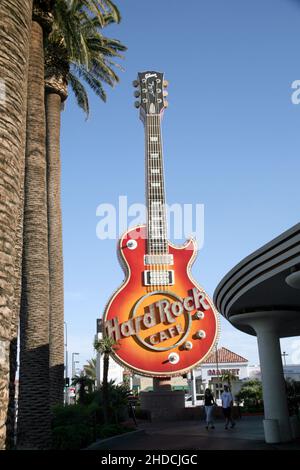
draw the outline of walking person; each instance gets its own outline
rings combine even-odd
[[[213,409],[215,404],[215,401],[212,393],[210,389],[208,387],[205,391],[204,400],[205,411],[206,417],[206,427],[207,431],[209,428],[209,424],[211,427],[211,429],[214,429],[213,413]]]
[[[224,390],[221,395],[223,413],[225,418],[225,429],[228,429],[229,422],[231,424],[231,428],[235,427],[235,423],[232,418],[231,411],[232,413],[233,398],[228,386],[224,384]]]

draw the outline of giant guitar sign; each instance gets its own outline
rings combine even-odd
[[[133,83],[138,89],[134,94],[141,99],[135,105],[140,108],[140,115],[145,128],[147,209],[147,224],[130,229],[120,238],[118,249],[118,253],[127,278],[107,304],[104,315],[104,333],[116,339],[117,345],[114,352],[114,358],[123,365],[139,374],[157,377],[164,377],[183,374],[203,360],[213,348],[218,336],[218,315],[211,300],[202,288],[192,279],[190,269],[196,255],[196,244],[192,238],[181,246],[176,246],[167,241],[167,225],[166,220],[161,128],[161,117],[166,106],[164,88],[166,84],[162,73],[152,72],[138,73],[138,80]]]

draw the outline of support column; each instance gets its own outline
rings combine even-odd
[[[278,335],[273,331],[266,328],[267,325],[256,326],[259,354],[262,377],[263,393],[264,402],[265,420],[274,419],[278,421],[280,437],[280,442],[287,442],[292,439],[290,427],[285,384],[283,370],[280,345]]]
[[[276,434],[279,434],[277,442],[288,442],[292,440],[284,376],[282,362],[279,338],[282,324],[291,320],[293,312],[277,311],[257,311],[257,312],[235,315],[230,318],[233,324],[239,327],[251,327],[253,333],[257,335],[262,381],[265,418],[264,425],[266,442],[275,442]]]

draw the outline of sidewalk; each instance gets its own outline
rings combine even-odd
[[[111,439],[106,444],[105,450],[212,450],[236,450],[240,449],[255,450],[271,450],[300,449],[300,442],[284,444],[266,444],[264,440],[262,417],[244,417],[236,422],[236,428],[225,430],[223,421],[216,421],[214,430],[206,430],[204,421],[186,421],[162,423],[139,422],[137,430],[143,431],[136,434],[123,436],[123,439]]]

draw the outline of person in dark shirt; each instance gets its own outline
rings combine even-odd
[[[211,427],[211,429],[214,429],[213,412],[213,408],[215,404],[215,401],[212,393],[210,389],[208,387],[205,391],[204,400],[205,411],[206,417],[206,427],[207,431],[209,428],[209,424]]]

